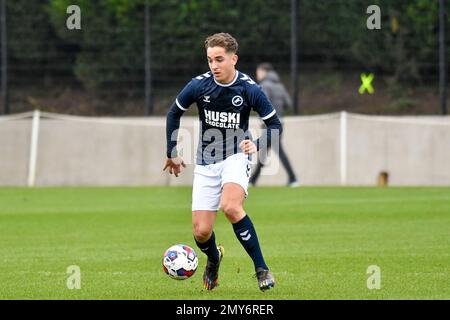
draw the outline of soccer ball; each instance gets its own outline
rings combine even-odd
[[[197,255],[194,250],[190,247],[186,245],[180,244],[176,244],[178,245],[171,246],[164,254],[162,263],[163,265],[164,272],[172,278],[178,280],[182,280],[186,279],[190,277],[194,274],[197,269],[198,265],[198,259]]]

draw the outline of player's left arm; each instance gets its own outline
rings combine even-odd
[[[255,146],[257,151],[268,148],[270,148],[273,142],[277,142],[281,136],[283,130],[281,122],[275,112],[275,114],[269,118],[263,120],[266,126],[266,130],[261,137],[254,141]]]
[[[278,117],[275,109],[266,95],[259,87],[254,87],[250,95],[250,102],[255,110],[264,122],[267,128],[263,135],[256,140],[255,141],[245,140],[241,142],[240,146],[244,153],[249,154],[254,153],[260,150],[270,147],[274,140],[280,138],[283,129],[281,122]]]

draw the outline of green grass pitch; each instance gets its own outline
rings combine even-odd
[[[258,289],[251,260],[240,245],[223,214],[219,214],[215,230],[218,243],[224,244],[226,250],[220,273],[220,286],[212,292],[204,291],[201,278],[206,258],[196,247],[192,237],[190,208],[191,187],[149,187],[145,188],[46,188],[40,189],[0,188],[0,299],[450,299],[450,188],[324,188],[252,188],[245,207],[255,224],[266,260],[278,281],[275,289],[262,293]],[[164,250],[174,243],[185,243],[192,246],[199,254],[200,263],[196,274],[188,280],[174,281],[163,273],[161,262]],[[375,264],[381,269],[381,290],[367,289],[367,267]],[[69,276],[66,272],[69,265],[78,265],[81,271],[81,290],[69,290],[66,285]]]

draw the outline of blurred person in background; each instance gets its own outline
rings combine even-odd
[[[262,89],[268,97],[276,110],[277,115],[281,119],[284,111],[292,108],[292,100],[283,84],[281,82],[279,76],[270,63],[265,62],[258,65],[256,71],[256,78]],[[288,181],[287,186],[294,187],[300,186],[287,156],[284,150],[282,142],[280,137],[278,153],[280,159],[288,175]],[[268,154],[261,153],[258,163],[252,176],[250,179],[250,184],[255,186],[262,169],[266,162],[266,155]],[[262,128],[265,128],[264,124]]]

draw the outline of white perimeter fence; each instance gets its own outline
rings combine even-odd
[[[0,186],[82,186],[188,185],[192,184],[195,151],[197,144],[199,126],[197,117],[182,117],[180,133],[183,157],[189,165],[178,179],[162,172],[165,156],[165,117],[139,118],[96,118],[61,115],[36,111],[28,113],[0,117]],[[381,172],[388,173],[390,185],[450,185],[450,117],[432,116],[410,116],[404,117],[368,116],[342,112],[315,116],[288,117],[284,118],[283,144],[301,184],[306,185],[375,185]],[[263,170],[259,181],[260,185],[284,185],[287,181],[287,176],[276,155],[271,152],[268,164]],[[259,132],[260,120],[251,117],[250,126],[255,134]]]

